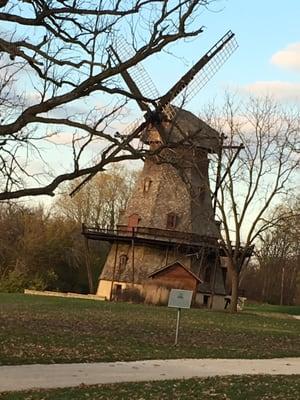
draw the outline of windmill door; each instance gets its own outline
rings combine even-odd
[[[140,220],[140,218],[138,214],[136,213],[133,214],[128,217],[128,231],[133,231],[136,227],[137,229],[138,224]]]

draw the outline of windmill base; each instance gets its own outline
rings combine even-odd
[[[168,302],[170,288],[158,285],[152,282],[147,282],[143,284],[134,284],[126,282],[122,282],[107,280],[100,280],[97,292],[97,296],[104,298],[107,300],[118,301],[122,301],[139,302],[147,304],[162,305],[166,305]],[[193,301],[193,307],[202,308],[209,308],[215,310],[224,310],[226,300],[224,294],[214,294],[207,292],[194,292]]]

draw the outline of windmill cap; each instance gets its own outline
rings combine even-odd
[[[193,146],[205,149],[210,152],[218,152],[220,145],[220,134],[205,122],[190,112],[173,106],[176,112],[176,115],[172,121],[167,121],[163,122],[164,131],[166,137],[162,138],[159,132],[151,125],[144,131],[141,138],[144,143],[149,144],[155,142],[159,142],[172,145],[179,144],[189,146]]]

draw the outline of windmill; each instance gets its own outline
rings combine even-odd
[[[136,126],[129,126],[123,134],[124,140],[132,139],[140,136],[142,132],[146,130],[149,125],[153,126],[159,131],[161,136],[164,137],[162,122],[175,120],[177,112],[172,105],[175,103],[179,109],[194,97],[209,81],[238,47],[235,35],[232,31],[228,31],[205,55],[201,57],[197,63],[173,85],[167,93],[158,99],[155,105],[150,105],[143,101],[144,96],[148,98],[158,98],[159,94],[150,77],[141,65],[136,66],[130,69],[130,72],[124,70],[121,75],[131,93],[134,97],[140,110],[144,113],[144,121]],[[116,44],[118,51],[115,50],[113,46],[109,46],[108,51],[113,62],[117,65],[125,61],[130,51],[121,37]],[[72,198],[81,188],[97,174],[97,172],[89,175],[69,194]]]
[[[83,227],[83,233],[87,239],[110,241],[112,245],[102,272],[97,293],[101,296],[111,299],[129,285],[139,289],[156,270],[160,271],[176,261],[183,266],[183,272],[190,271],[203,282],[197,290],[201,293],[201,302],[205,303],[208,296],[225,295],[224,281],[219,262],[219,229],[215,220],[209,187],[208,166],[208,153],[220,153],[221,141],[219,133],[197,117],[182,107],[203,87],[237,48],[235,36],[230,30],[165,94],[159,97],[150,79],[140,67],[121,72],[123,79],[144,115],[144,121],[122,137],[124,142],[137,138],[150,147],[150,151],[127,206],[121,215],[116,230],[103,230],[93,227]],[[108,49],[112,61],[117,65],[125,61],[126,55],[120,51],[123,47],[117,45]],[[72,196],[96,174],[91,174],[72,192]],[[148,103],[147,98],[158,99]]]

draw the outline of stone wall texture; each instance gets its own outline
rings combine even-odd
[[[172,238],[172,230],[207,236],[216,240],[219,236],[218,228],[214,220],[210,194],[208,170],[208,149],[216,149],[218,142],[217,133],[205,124],[199,122],[201,129],[198,134],[172,148],[165,148],[158,154],[152,156],[145,160],[144,167],[138,179],[126,209],[120,216],[119,225],[128,226],[130,219],[134,214],[138,214],[138,226],[147,228],[168,229],[168,214],[176,214],[176,225],[169,231]],[[172,262],[177,260],[201,277],[204,273],[205,267],[214,265],[216,260],[205,257],[201,259],[205,264],[201,269],[199,257],[183,253],[180,249],[156,246],[137,245],[114,243],[111,248],[102,273],[100,279],[136,283],[143,283],[152,272]],[[181,129],[187,126],[189,136],[195,121],[202,121],[186,111],[181,121]],[[172,132],[169,137],[174,141],[180,142],[180,138]],[[120,263],[120,256],[126,256],[126,263]],[[197,132],[195,127],[193,134]],[[155,136],[159,137],[158,131]]]

